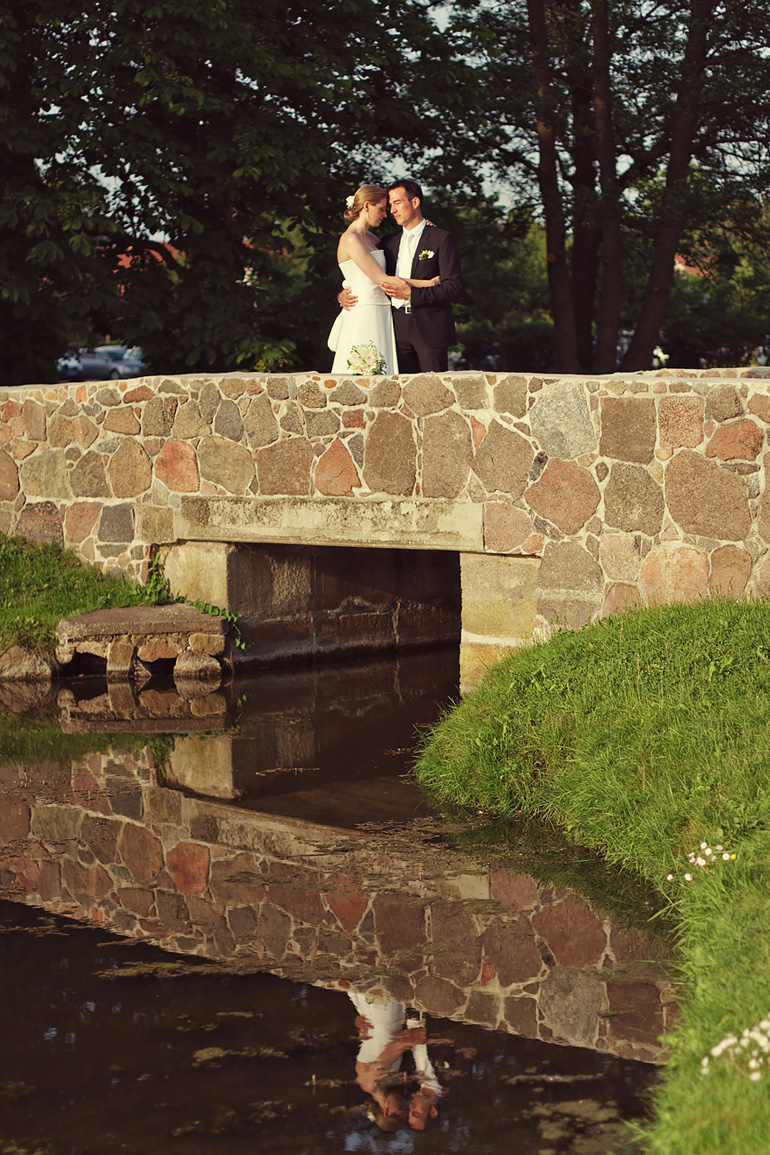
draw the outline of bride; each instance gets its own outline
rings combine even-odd
[[[348,197],[344,218],[350,223],[338,242],[337,259],[346,284],[358,299],[352,308],[342,309],[329,336],[329,347],[335,351],[331,373],[362,372],[392,374],[398,373],[397,352],[391,312],[391,301],[382,288],[397,288],[404,283],[400,278],[387,276],[385,272],[385,255],[378,247],[378,240],[368,232],[382,223],[387,211],[387,191],[379,186],[366,184],[359,187],[355,194]],[[411,286],[428,286],[438,284],[440,277],[429,280],[409,279]]]

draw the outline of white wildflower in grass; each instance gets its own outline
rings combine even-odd
[[[716,844],[714,849],[705,841],[700,844],[700,852],[692,851],[687,854],[687,861],[693,866],[703,869],[720,861],[736,861],[736,854],[724,850],[722,844]],[[693,874],[689,872],[684,874],[684,880],[688,882],[693,880]],[[668,874],[666,881],[674,881],[674,874]]]
[[[701,1074],[708,1074],[711,1068],[710,1059],[719,1059],[723,1054],[727,1055],[735,1069],[746,1074],[752,1083],[760,1080],[764,1069],[770,1065],[770,1017],[765,1017],[754,1027],[744,1028],[739,1039],[734,1033],[730,1033],[711,1049],[709,1055],[702,1058],[700,1062]]]
[[[353,346],[348,356],[348,370],[355,375],[375,376],[384,373],[386,366],[385,358],[373,341],[366,344]]]

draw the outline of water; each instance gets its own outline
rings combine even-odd
[[[253,678],[227,694],[181,702],[163,688],[129,698],[98,686],[59,698],[63,741],[83,743],[61,767],[39,758],[0,768],[0,961],[6,994],[0,1012],[3,1059],[0,1075],[0,1150],[23,1152],[293,1152],[388,1151],[594,1153],[632,1150],[622,1120],[642,1117],[663,1056],[658,1040],[674,1014],[665,947],[550,877],[537,877],[528,858],[486,860],[467,846],[468,830],[435,816],[407,778],[415,725],[429,723],[456,692],[456,651]],[[104,735],[122,727],[131,741]]]

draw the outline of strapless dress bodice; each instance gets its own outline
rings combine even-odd
[[[358,304],[365,305],[390,305],[389,299],[379,286],[366,275],[353,260],[349,259],[340,263],[339,267],[345,281],[353,292],[358,298]],[[385,254],[380,250],[375,250],[370,254],[385,272]]]
[[[398,372],[397,352],[389,297],[380,289],[378,285],[362,272],[353,260],[348,259],[338,264],[345,284],[357,298],[357,303],[353,308],[341,310],[330,335],[330,346],[335,352],[332,374],[350,372],[350,357],[354,348],[373,345],[384,359],[385,365],[384,373],[391,374]],[[385,254],[380,250],[374,250],[371,255],[385,273]]]

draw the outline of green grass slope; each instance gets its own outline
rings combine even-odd
[[[544,821],[574,841],[653,884],[679,925],[683,1014],[647,1141],[648,1151],[661,1155],[707,1150],[713,1155],[770,1151],[770,1059],[765,1067],[770,1002],[770,604],[714,601],[695,606],[672,606],[642,611],[557,636],[498,663],[479,687],[447,715],[425,739],[417,767],[419,779],[438,802]],[[725,1037],[757,1027],[753,1037],[701,1062]]]
[[[126,578],[111,576],[79,561],[74,554],[52,543],[34,543],[0,534],[0,654],[16,643],[51,651],[55,648],[55,630],[60,618],[99,609],[124,607],[166,600],[160,582],[152,581],[145,586]]]

